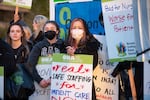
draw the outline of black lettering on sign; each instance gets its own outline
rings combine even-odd
[[[115,95],[114,91],[111,89],[107,89],[107,87],[104,93],[104,94],[111,95]]]
[[[95,87],[96,92],[100,92],[101,90],[101,88],[99,87]]]
[[[93,74],[93,80],[97,80],[97,74],[95,77]]]
[[[53,73],[52,78],[52,79],[56,79],[63,80],[64,78],[64,74],[57,74]]]
[[[114,84],[115,86],[116,82],[116,79],[108,77],[102,77],[101,80],[101,82],[106,82],[107,83]]]

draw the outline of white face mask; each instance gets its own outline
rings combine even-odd
[[[77,39],[80,40],[83,36],[84,31],[81,29],[73,29],[71,30],[72,38],[73,38],[77,40]]]

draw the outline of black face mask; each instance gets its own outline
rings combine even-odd
[[[54,31],[49,31],[45,32],[45,37],[49,39],[50,40],[54,39],[55,35],[56,37],[56,32]]]

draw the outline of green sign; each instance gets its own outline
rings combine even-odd
[[[52,60],[52,57],[39,57],[38,62],[38,64],[51,64]]]
[[[53,62],[57,61],[60,62],[64,62],[75,63],[79,63],[92,64],[93,62],[93,56],[91,55],[75,54],[74,56],[69,56],[71,55],[61,53],[61,54],[56,53],[54,54],[53,55]]]
[[[0,76],[4,76],[4,67],[2,66],[0,66]]]
[[[54,0],[54,2],[67,2],[69,0]]]

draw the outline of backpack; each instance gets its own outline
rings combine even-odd
[[[34,82],[30,74],[26,68],[27,67],[23,64],[17,64],[17,66],[18,70],[12,75],[6,79],[6,93],[9,98],[18,98],[22,99],[27,98],[31,95],[32,95],[35,90]]]

